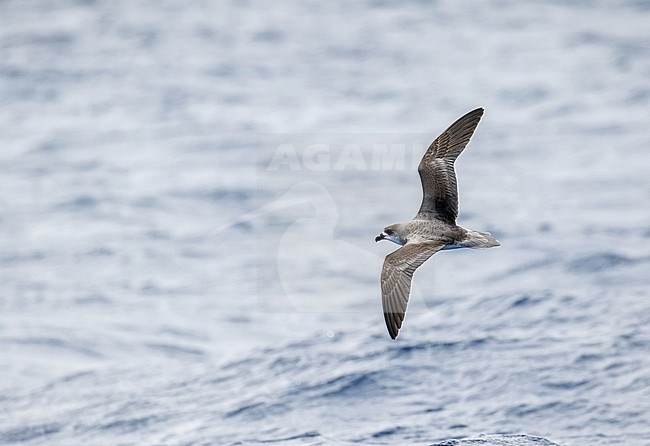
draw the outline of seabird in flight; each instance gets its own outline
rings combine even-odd
[[[409,222],[393,224],[384,228],[383,232],[376,237],[375,241],[388,240],[400,245],[400,248],[386,256],[381,273],[382,304],[385,321],[391,338],[395,340],[401,327],[408,302],[412,278],[416,269],[438,251],[447,249],[468,248],[478,249],[498,246],[501,244],[488,232],[480,232],[463,228],[456,224],[458,209],[458,194],[454,163],[456,159],[467,145],[484,112],[483,108],[478,108],[461,117],[434,140],[424,155],[418,167],[418,172],[422,183],[423,199],[417,215]]]

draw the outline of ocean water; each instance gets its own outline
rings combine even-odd
[[[650,4],[646,1],[365,1],[351,2],[0,0],[0,444],[51,445],[421,444],[426,445],[650,445],[650,125]],[[420,204],[420,185],[414,166],[430,141],[457,117],[481,105],[487,112],[457,166],[460,191],[459,225],[492,232],[503,244],[499,249],[440,252],[415,273],[413,296],[400,337],[390,341],[382,318],[378,279],[383,257],[395,247],[373,241],[385,225],[412,218]]]

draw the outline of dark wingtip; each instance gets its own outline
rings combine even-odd
[[[471,116],[478,116],[480,120],[480,118],[484,113],[484,109],[483,107],[479,107],[467,113],[462,117],[459,119],[462,119]]]
[[[390,313],[384,313],[384,315],[386,320],[386,324],[388,331],[389,335],[393,341],[394,340],[395,340],[399,333],[400,326],[399,322],[394,319],[394,314]]]
[[[394,322],[392,318],[392,313],[383,312],[384,316],[384,317],[389,335],[393,341],[397,336],[399,331],[399,329]]]

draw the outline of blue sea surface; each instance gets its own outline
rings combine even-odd
[[[338,1],[0,0],[0,445],[236,445],[279,444],[648,446],[650,441],[650,7],[648,1],[455,0],[390,2],[378,0]],[[474,137],[456,164],[460,193],[460,226],[493,233],[503,245],[497,249],[442,251],[417,270],[405,323],[396,342],[389,339],[381,311],[379,275],[383,258],[396,247],[373,239],[388,224],[413,218],[422,194],[415,166],[429,143],[456,118],[480,105],[487,110]],[[395,158],[377,158],[386,147],[396,147]]]

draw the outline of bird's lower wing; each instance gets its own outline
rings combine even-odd
[[[381,276],[382,303],[385,321],[392,340],[396,338],[403,321],[408,302],[413,274],[417,268],[438,251],[444,247],[444,242],[422,242],[418,243],[408,243],[397,250],[386,256],[383,266]]]

